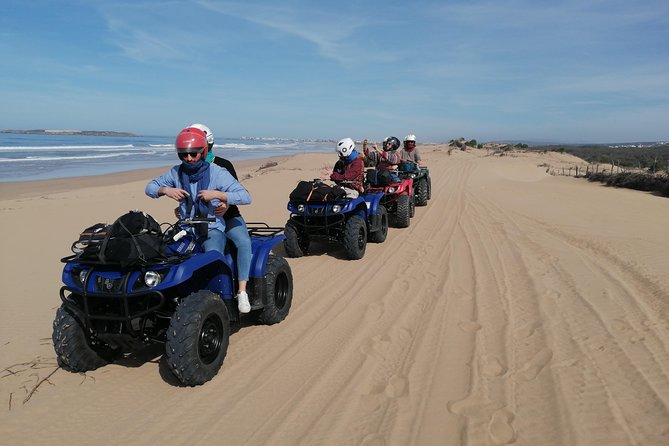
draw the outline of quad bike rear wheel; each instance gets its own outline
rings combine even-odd
[[[380,243],[384,242],[387,236],[389,224],[388,214],[387,210],[384,205],[379,205],[379,211],[381,223],[381,226],[379,230],[369,233],[368,240],[373,243]]]
[[[347,256],[350,260],[357,260],[363,257],[366,249],[367,237],[367,230],[365,221],[359,215],[354,215],[346,222],[344,232],[343,243]]]
[[[206,290],[201,290],[187,296],[177,307],[171,318],[165,345],[168,367],[183,385],[192,386],[200,385],[212,379],[218,372],[226,355],[229,342],[230,328],[229,314],[223,301],[217,294]]]
[[[254,295],[262,297],[264,307],[259,312],[257,317],[258,321],[264,324],[269,325],[275,324],[285,319],[288,314],[292,303],[293,285],[293,280],[290,267],[284,258],[270,254],[268,258],[264,277],[259,279],[255,282]]]

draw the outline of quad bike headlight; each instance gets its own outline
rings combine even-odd
[[[394,193],[396,190],[396,188],[394,187],[389,187],[387,191],[390,194]]]
[[[297,207],[297,211],[300,213],[304,213],[305,211],[305,205],[303,204],[299,204]]]
[[[88,270],[84,269],[73,268],[71,275],[74,282],[77,286],[79,286],[83,287],[84,284],[88,273]]]
[[[147,287],[151,288],[156,286],[160,284],[162,280],[162,276],[157,272],[153,271],[147,271],[144,275],[144,282]]]
[[[337,213],[341,211],[342,207],[340,204],[336,204],[332,206],[332,211],[333,213]]]

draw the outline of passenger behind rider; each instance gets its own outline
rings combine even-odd
[[[238,273],[238,295],[237,293],[238,306],[241,313],[248,313],[251,307],[248,299],[247,288],[250,272],[252,257],[252,250],[251,241],[246,224],[239,210],[238,206],[225,203],[220,203],[218,207],[214,209],[214,214],[218,216],[222,216],[225,221],[225,232],[226,238],[231,240],[237,249],[236,262]],[[223,157],[215,156],[213,151],[214,141],[214,135],[211,129],[207,125],[196,123],[189,127],[202,130],[206,135],[208,147],[207,162],[212,163],[225,169],[238,181],[238,177],[232,163]]]
[[[377,170],[386,169],[390,171],[393,182],[399,182],[400,180],[397,173],[398,165],[401,161],[399,150],[400,142],[398,138],[391,136],[384,139],[382,147],[384,151],[380,152],[374,145],[374,150],[365,149],[365,155],[370,162]]]
[[[403,148],[400,152],[401,161],[413,164],[413,166],[419,166],[422,164],[422,159],[418,150],[416,147],[416,135],[410,134],[405,137],[404,142]],[[411,170],[417,169],[415,167]],[[408,170],[407,168],[402,170]]]
[[[348,198],[357,198],[364,189],[363,183],[365,170],[364,161],[355,147],[354,141],[350,138],[344,138],[338,142],[335,150],[338,154],[339,158],[333,169],[330,179],[343,188],[346,192]]]
[[[179,211],[181,216],[193,218],[215,218],[214,222],[207,223],[206,232],[201,233],[192,227],[186,229],[196,236],[206,236],[203,245],[204,250],[224,252],[226,240],[225,231],[225,221],[223,217],[215,214],[214,210],[222,203],[229,205],[241,205],[251,203],[251,197],[247,190],[225,169],[207,162],[208,148],[207,137],[202,130],[190,127],[181,131],[175,140],[176,152],[182,163],[173,167],[166,173],[148,183],[145,190],[146,195],[153,198],[167,196],[179,202]],[[241,311],[245,309],[243,300],[237,300]]]

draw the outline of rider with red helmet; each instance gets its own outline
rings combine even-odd
[[[226,238],[232,241],[237,249],[236,264],[238,272],[238,290],[237,299],[240,312],[245,313],[249,312],[251,307],[250,303],[248,299],[247,288],[250,272],[252,256],[252,250],[251,241],[245,221],[236,205],[222,204],[214,210],[215,214],[223,217],[225,221],[225,230]],[[189,127],[202,130],[206,135],[208,147],[208,155],[205,160],[227,170],[234,178],[238,180],[238,176],[232,163],[223,157],[215,156],[213,152],[214,142],[214,135],[212,131],[207,125],[196,123]]]
[[[179,212],[182,217],[202,217],[215,218],[214,222],[207,223],[206,231],[197,231],[193,228],[188,229],[204,239],[203,244],[205,251],[217,250],[224,253],[226,238],[225,233],[226,223],[223,217],[215,214],[215,210],[222,203],[228,205],[241,205],[251,203],[251,197],[247,190],[226,170],[216,165],[212,165],[205,161],[209,151],[206,133],[197,128],[189,127],[179,133],[175,141],[176,152],[181,162],[159,177],[150,181],[146,186],[145,193],[152,198],[167,196],[179,202]]]

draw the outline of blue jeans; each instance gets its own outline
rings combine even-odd
[[[226,235],[221,231],[217,229],[212,229],[208,231],[208,235],[207,239],[203,243],[203,247],[205,252],[215,250],[224,253],[225,249],[226,239]]]
[[[244,281],[249,279],[252,256],[251,241],[245,221],[241,216],[238,216],[233,218],[226,220],[226,230],[225,235],[233,242],[237,249],[237,259],[238,280],[242,280]]]

